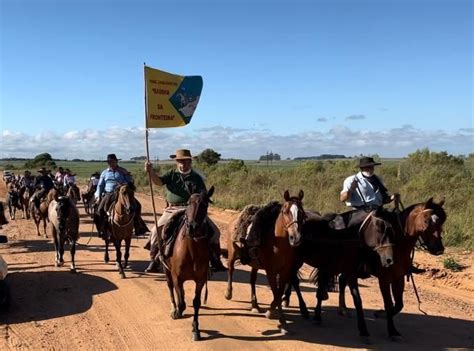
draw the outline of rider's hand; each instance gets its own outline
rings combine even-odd
[[[398,193],[393,193],[395,194],[391,195],[390,199],[393,201],[398,201],[396,202],[400,201],[400,194]]]
[[[152,163],[147,160],[145,163],[145,172],[150,173],[152,171],[153,167],[152,168]]]

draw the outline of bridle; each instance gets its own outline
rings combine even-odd
[[[375,218],[375,214],[376,210],[372,210],[367,216],[364,220],[360,227],[358,233],[360,238],[360,235],[366,228],[369,222],[372,218],[372,217],[376,220],[383,221],[385,225],[384,232],[380,241],[378,241],[376,245],[372,250],[378,253],[381,250],[395,246],[393,245],[395,244],[388,242],[390,243],[382,244],[387,236],[387,229],[391,227],[393,232],[393,227],[391,223],[389,221],[376,217]]]
[[[188,208],[187,208],[184,215],[184,223],[186,227],[185,234],[186,235],[195,240],[197,240],[202,239],[207,237],[207,231],[202,231],[202,235],[195,236],[190,234],[194,223],[198,224],[195,220],[191,221],[189,219],[188,212]],[[197,213],[200,208],[202,200],[201,199],[195,202],[195,204],[196,204],[192,210],[192,212],[190,215],[194,218],[196,217]],[[199,225],[194,228],[195,229],[202,227],[207,224],[207,216],[205,216],[203,220]],[[188,202],[188,207],[192,204]]]
[[[294,220],[287,222],[286,221],[286,215],[287,215],[289,211],[285,211],[282,207],[282,209],[280,212],[282,215],[282,219],[284,227],[286,231],[293,225],[295,224],[299,224],[298,219],[298,218],[295,219],[292,215],[293,219]],[[294,201],[289,201],[290,205],[289,207],[290,209],[293,204],[297,206],[298,210],[299,213],[300,211],[303,215],[302,222],[302,225],[305,221],[306,217],[306,215],[299,202],[292,200]]]

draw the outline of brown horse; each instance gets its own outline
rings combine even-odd
[[[249,234],[256,233],[262,240],[258,262],[253,261],[248,264],[252,267],[250,280],[251,288],[251,302],[253,311],[260,311],[256,295],[256,281],[258,269],[265,269],[268,281],[273,293],[273,300],[266,314],[267,318],[272,318],[277,308],[282,334],[287,332],[287,326],[285,317],[282,311],[282,296],[286,286],[291,280],[291,274],[295,256],[295,248],[301,244],[301,231],[306,215],[303,209],[302,202],[304,193],[301,189],[297,197],[291,197],[287,189],[284,194],[284,204],[273,203],[257,211],[248,229]],[[236,256],[236,249],[229,253],[228,285],[226,292],[226,298],[230,299],[232,295],[232,278]]]
[[[443,208],[444,200],[439,203],[435,203],[431,197],[427,202],[413,205],[402,211],[399,215],[395,214],[392,218],[392,222],[402,226],[404,233],[396,238],[393,250],[395,264],[387,268],[381,266],[378,262],[370,264],[372,274],[378,277],[380,290],[383,296],[388,332],[390,337],[395,339],[401,336],[394,326],[393,317],[403,309],[403,295],[405,283],[405,276],[408,275],[412,264],[412,253],[417,241],[421,238],[423,244],[432,255],[441,255],[444,251],[444,247],[442,241],[442,227],[447,217]],[[339,303],[339,309],[342,314],[347,311],[344,294],[346,285],[346,277],[341,276],[339,282],[340,286]],[[395,303],[393,304],[392,297],[392,293]],[[382,315],[379,311],[376,316]],[[373,261],[369,258],[369,264]]]
[[[44,232],[45,238],[48,238],[46,228],[48,220],[49,222],[48,215],[48,208],[51,201],[57,197],[55,189],[51,189],[44,200],[40,202],[39,209],[35,204],[30,197],[29,207],[29,211],[32,218],[36,226],[37,232],[37,236],[41,236],[39,228],[42,220],[43,222]]]
[[[199,310],[201,303],[201,293],[204,286],[207,282],[209,273],[209,225],[207,219],[207,212],[210,199],[214,191],[214,187],[211,187],[209,191],[205,192],[192,194],[188,201],[183,220],[177,229],[177,234],[171,256],[164,259],[164,267],[171,300],[172,305],[171,316],[174,319],[181,318],[186,306],[185,301],[184,282],[188,280],[194,280],[195,284],[195,296],[193,300],[194,314],[193,322],[192,326],[193,340],[197,341],[201,339],[198,320]],[[173,288],[177,294],[178,306],[176,302]]]
[[[24,211],[22,213],[22,218],[25,218],[25,213],[22,206],[19,191],[16,185],[12,183],[8,185],[8,189],[6,201],[9,211],[10,218],[11,220],[15,220],[16,213],[16,209]]]
[[[23,186],[20,190],[19,194],[20,196],[20,202],[22,206],[22,209],[25,214],[27,219],[30,219],[30,215],[29,202],[30,199],[32,194],[32,191],[30,187]]]
[[[131,185],[124,184],[119,186],[116,190],[116,200],[111,208],[111,213],[108,221],[106,227],[108,233],[105,237],[105,242],[106,248],[104,258],[105,263],[109,263],[109,254],[108,250],[109,242],[112,241],[116,250],[116,265],[119,271],[121,278],[126,278],[123,268],[128,266],[128,261],[133,230],[134,228],[133,223],[135,212],[133,207],[134,201],[134,191]],[[122,265],[122,259],[121,244],[123,240],[125,243],[124,265]]]
[[[53,199],[49,204],[48,211],[48,217],[51,223],[51,233],[54,240],[55,252],[55,263],[56,267],[60,267],[65,263],[63,258],[65,241],[68,240],[71,246],[70,250],[71,256],[71,263],[70,270],[74,273],[76,272],[75,259],[76,243],[79,237],[79,214],[75,205],[71,199],[66,196],[59,196],[57,200]]]
[[[318,287],[316,295],[317,303],[313,320],[317,324],[321,323],[321,315],[322,301],[327,299],[327,287],[330,278],[340,273],[344,273],[347,278],[356,309],[359,334],[364,338],[369,336],[363,313],[362,301],[360,295],[357,280],[360,256],[364,251],[375,252],[380,264],[386,267],[392,266],[394,259],[392,245],[393,237],[400,231],[399,227],[393,227],[390,221],[391,213],[379,209],[370,213],[359,228],[355,227],[339,230],[333,230],[333,218],[329,219],[315,214],[309,216],[303,227],[303,243],[297,253],[297,258],[293,273],[294,277],[301,266],[305,263],[317,269],[317,277]],[[307,310],[304,302],[299,295],[300,305],[300,310]],[[351,211],[337,216],[347,217],[351,215]]]

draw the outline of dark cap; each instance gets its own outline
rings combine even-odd
[[[372,157],[363,157],[359,159],[359,168],[371,167],[374,166],[381,165],[381,163],[377,162],[376,163]]]
[[[113,160],[118,161],[118,160],[115,154],[108,154],[107,157],[107,161]]]

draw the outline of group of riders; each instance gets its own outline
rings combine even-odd
[[[186,208],[188,200],[193,193],[205,191],[206,185],[202,175],[194,170],[192,166],[193,157],[188,149],[178,149],[175,154],[169,156],[176,161],[176,167],[163,174],[154,169],[149,161],[145,161],[145,170],[154,184],[165,187],[167,205],[157,223],[157,227],[152,228],[148,243],[144,246],[150,250],[150,262],[145,272],[160,272],[159,251],[163,228],[170,221],[174,214]],[[362,157],[359,161],[360,170],[357,174],[347,177],[344,181],[339,199],[354,210],[347,223],[340,223],[343,228],[360,226],[370,211],[393,201],[397,203],[400,199],[398,194],[391,195],[380,177],[375,174],[375,166],[382,164],[369,157]],[[89,179],[87,192],[83,195],[92,210],[93,218],[100,237],[104,239],[108,235],[108,222],[109,210],[116,199],[116,191],[120,185],[125,184],[133,185],[133,178],[129,171],[118,165],[118,160],[116,154],[108,154],[107,159],[108,167],[100,173],[93,173]],[[70,170],[59,167],[54,177],[45,167],[38,170],[40,175],[34,178],[29,171],[25,171],[23,176],[17,180],[19,187],[25,187],[34,190],[31,200],[38,208],[41,201],[45,201],[50,190],[55,189],[65,194],[70,186],[76,186],[76,177]],[[211,268],[215,271],[221,271],[226,270],[220,259],[221,254],[220,245],[220,231],[211,218],[206,218],[211,229],[209,234],[210,262]],[[134,216],[134,229],[135,235],[142,235],[150,231],[141,217],[141,203],[134,197],[131,206]],[[249,236],[245,238],[248,253],[251,258],[256,258],[259,253],[260,238]]]

